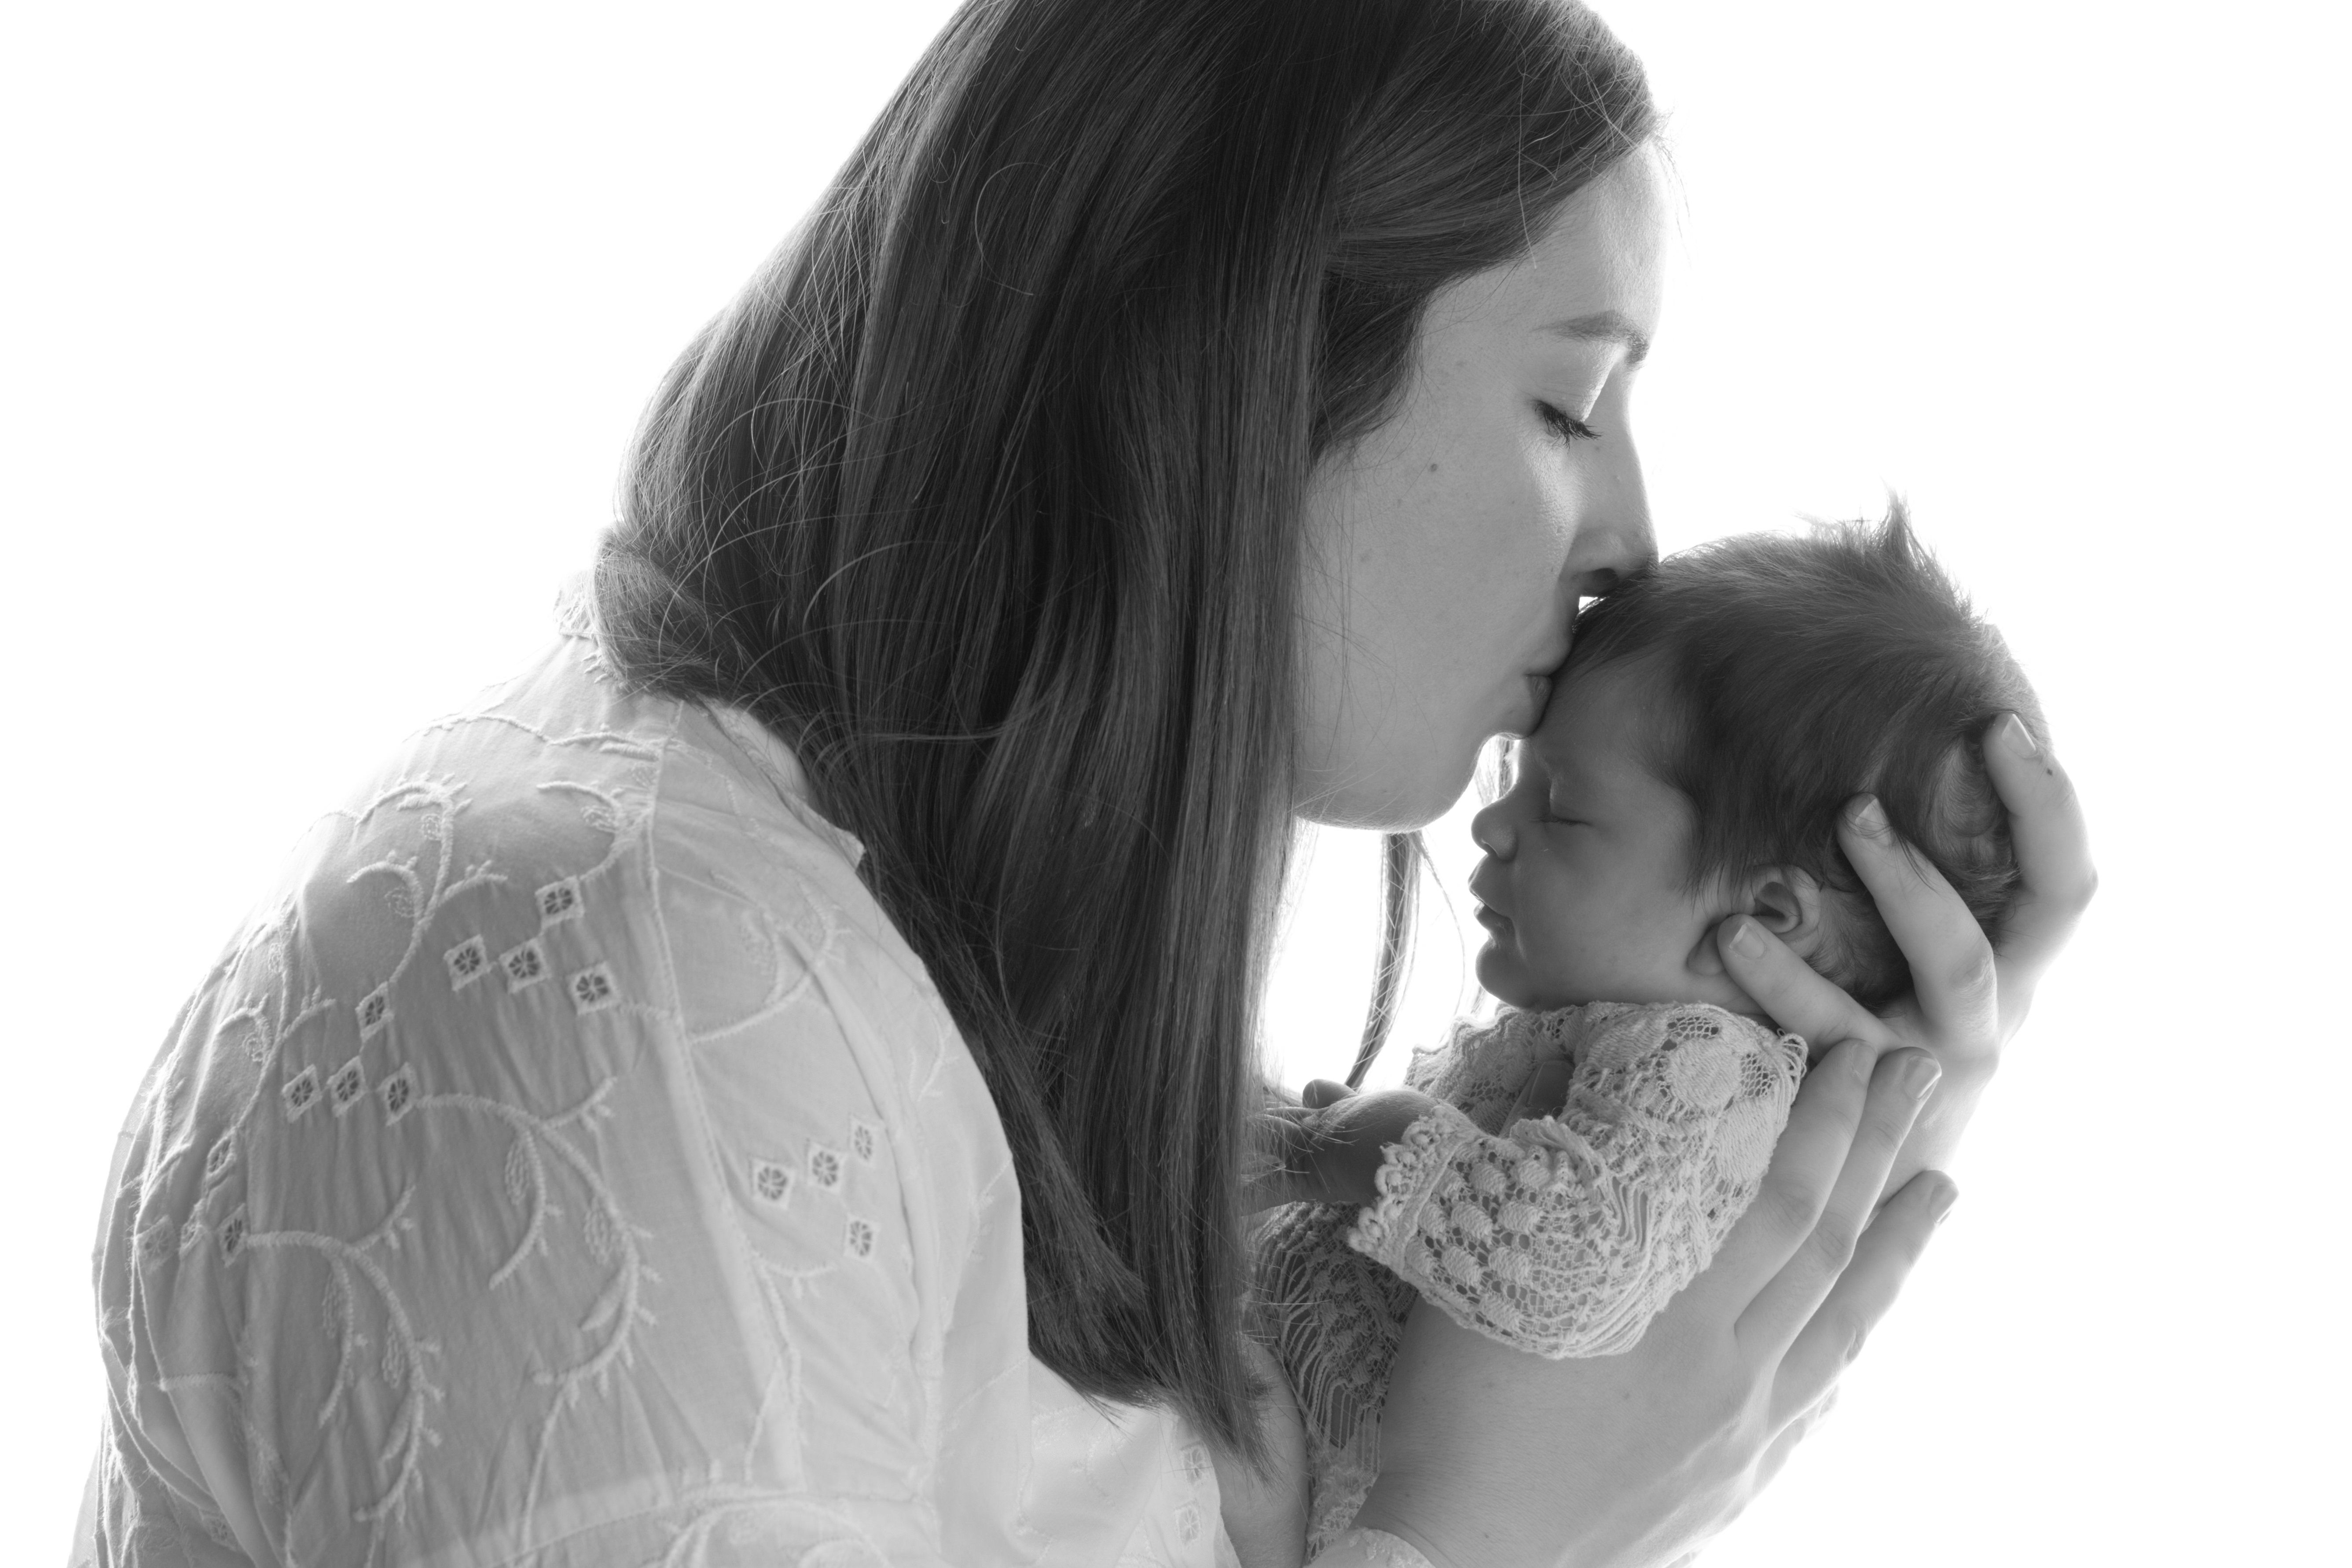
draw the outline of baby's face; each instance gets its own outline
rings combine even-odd
[[[1474,835],[1486,852],[1469,884],[1489,939],[1475,961],[1479,980],[1494,995],[1517,1006],[1545,1009],[1593,1001],[1649,1002],[1702,1001],[1751,1013],[1756,1005],[1713,963],[1712,928],[1732,905],[1725,889],[1687,889],[1684,875],[1694,813],[1686,797],[1651,774],[1643,762],[1646,691],[1621,665],[1570,675],[1554,692],[1537,731],[1518,747],[1516,776],[1508,794],[1474,819]],[[1704,943],[1706,968],[1693,969]]]

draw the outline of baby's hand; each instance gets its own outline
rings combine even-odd
[[[1409,1125],[1437,1104],[1430,1097],[1402,1088],[1354,1093],[1333,1080],[1317,1079],[1305,1086],[1303,1105],[1275,1107],[1268,1113],[1276,1163],[1252,1182],[1248,1207],[1254,1210],[1298,1200],[1366,1205],[1377,1202],[1375,1176],[1382,1162],[1383,1145],[1401,1142]]]

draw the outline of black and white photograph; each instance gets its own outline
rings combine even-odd
[[[3,791],[24,878],[5,919],[16,1048],[5,1557],[74,1568],[1944,1568],[2342,1562],[2351,1075],[2347,585],[2352,579],[2352,13],[2311,2],[1845,0],[422,0],[409,6],[127,4],[26,9],[0,49],[10,240],[0,258],[15,716]]]

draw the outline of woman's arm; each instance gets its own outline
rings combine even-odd
[[[1269,1474],[1259,1475],[1232,1457],[1213,1448],[1212,1458],[1218,1481],[1222,1519],[1242,1568],[1297,1568],[1303,1559],[1307,1522],[1307,1447],[1305,1427],[1292,1390],[1276,1356],[1255,1341],[1244,1341],[1245,1353],[1266,1389],[1256,1408],[1272,1466]]]
[[[100,1238],[100,1340],[113,1399],[79,1552],[100,1562],[237,1561],[226,1540],[257,1561],[488,1562],[534,1568],[690,1559],[705,1568],[828,1557],[910,1564],[1008,1563],[1032,1430],[1017,1194],[988,1090],[913,963],[888,946],[847,862],[782,816],[741,832],[707,804],[732,786],[664,724],[641,752],[617,724],[596,749],[540,740],[545,713],[523,708],[512,722],[457,721],[393,761],[364,811],[320,818],[289,877],[193,998],[130,1114]],[[637,791],[652,755],[663,760],[667,813]]]

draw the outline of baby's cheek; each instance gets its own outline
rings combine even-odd
[[[1560,857],[1547,882],[1538,911],[1545,942],[1556,961],[1565,963],[1589,957],[1608,941],[1622,923],[1623,913],[1608,896],[1605,883],[1589,875],[1581,874],[1572,858]]]
[[[1605,919],[1594,919],[1596,911],[1581,907],[1553,910],[1521,942],[1523,959],[1531,972],[1531,984],[1548,993],[1549,1005],[1563,1005],[1591,998],[1613,965],[1610,934]]]

